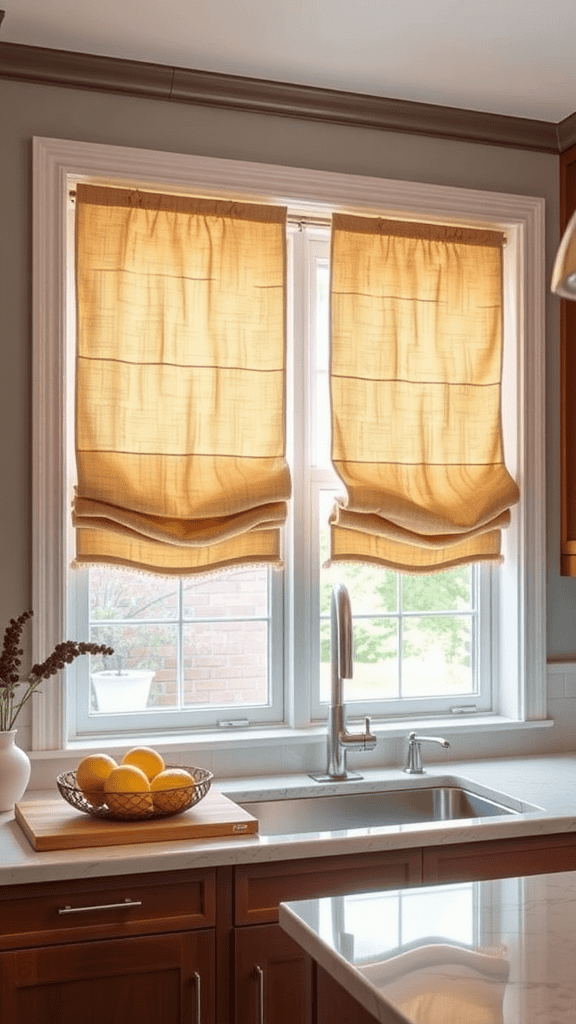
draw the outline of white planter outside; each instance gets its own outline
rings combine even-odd
[[[15,804],[23,795],[30,779],[31,767],[28,756],[15,742],[17,730],[0,731],[0,812],[13,810]]]
[[[155,674],[155,670],[127,670],[120,673],[116,670],[107,670],[90,674],[95,689],[98,711],[102,713],[128,712],[144,710],[147,706],[152,680]]]

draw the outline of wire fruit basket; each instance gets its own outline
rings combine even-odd
[[[131,792],[103,794],[103,800],[110,801],[99,804],[90,801],[76,784],[76,772],[70,771],[58,775],[56,780],[59,791],[63,798],[77,810],[104,819],[135,821],[169,817],[184,812],[199,803],[207,794],[210,788],[213,774],[205,769],[180,765],[165,765],[166,769],[173,768],[183,769],[191,775],[194,781],[193,785],[153,792]]]

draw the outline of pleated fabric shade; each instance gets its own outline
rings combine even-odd
[[[474,561],[501,561],[501,529],[510,523],[510,507],[519,499],[519,489],[505,467],[501,423],[502,312],[502,235],[497,232],[439,225],[408,223],[340,214],[333,217],[331,252],[331,368],[332,462],[346,489],[332,512],[330,562],[350,561],[380,564],[400,572],[427,573]]]
[[[286,273],[284,208],[216,201],[80,184],[77,188],[76,243],[77,334],[76,443],[77,484],[73,507],[77,564],[104,563],[164,574],[186,575],[244,564],[281,564],[281,530],[292,485],[285,455],[285,331]]]

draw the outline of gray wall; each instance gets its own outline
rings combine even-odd
[[[6,620],[31,605],[31,383],[31,138],[36,135],[279,164],[538,196],[546,199],[548,280],[558,239],[558,158],[553,155],[363,129],[355,129],[274,117],[0,80],[0,221],[2,237],[0,252],[0,315],[2,351],[0,378],[1,477],[0,498],[0,629]],[[559,374],[558,301],[549,296],[547,314],[547,410],[548,659],[576,658],[576,581],[559,577]]]

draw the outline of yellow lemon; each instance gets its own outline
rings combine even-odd
[[[161,755],[156,751],[149,747],[144,746],[132,748],[124,755],[121,762],[122,765],[132,765],[142,769],[150,781],[159,773],[163,771],[165,767],[165,763]]]
[[[168,768],[154,777],[151,783],[152,797],[155,809],[165,813],[181,811],[187,806],[195,786],[195,781],[192,775],[184,769],[176,768]]]
[[[104,789],[104,784],[113,769],[117,768],[117,762],[107,754],[97,753],[85,757],[79,764],[75,772],[76,784],[82,791],[84,795],[93,805],[98,806],[105,802]]]
[[[104,784],[105,801],[112,812],[127,817],[138,817],[153,810],[152,798],[150,794],[150,783],[145,773],[140,768],[130,765],[121,765],[112,770]]]

